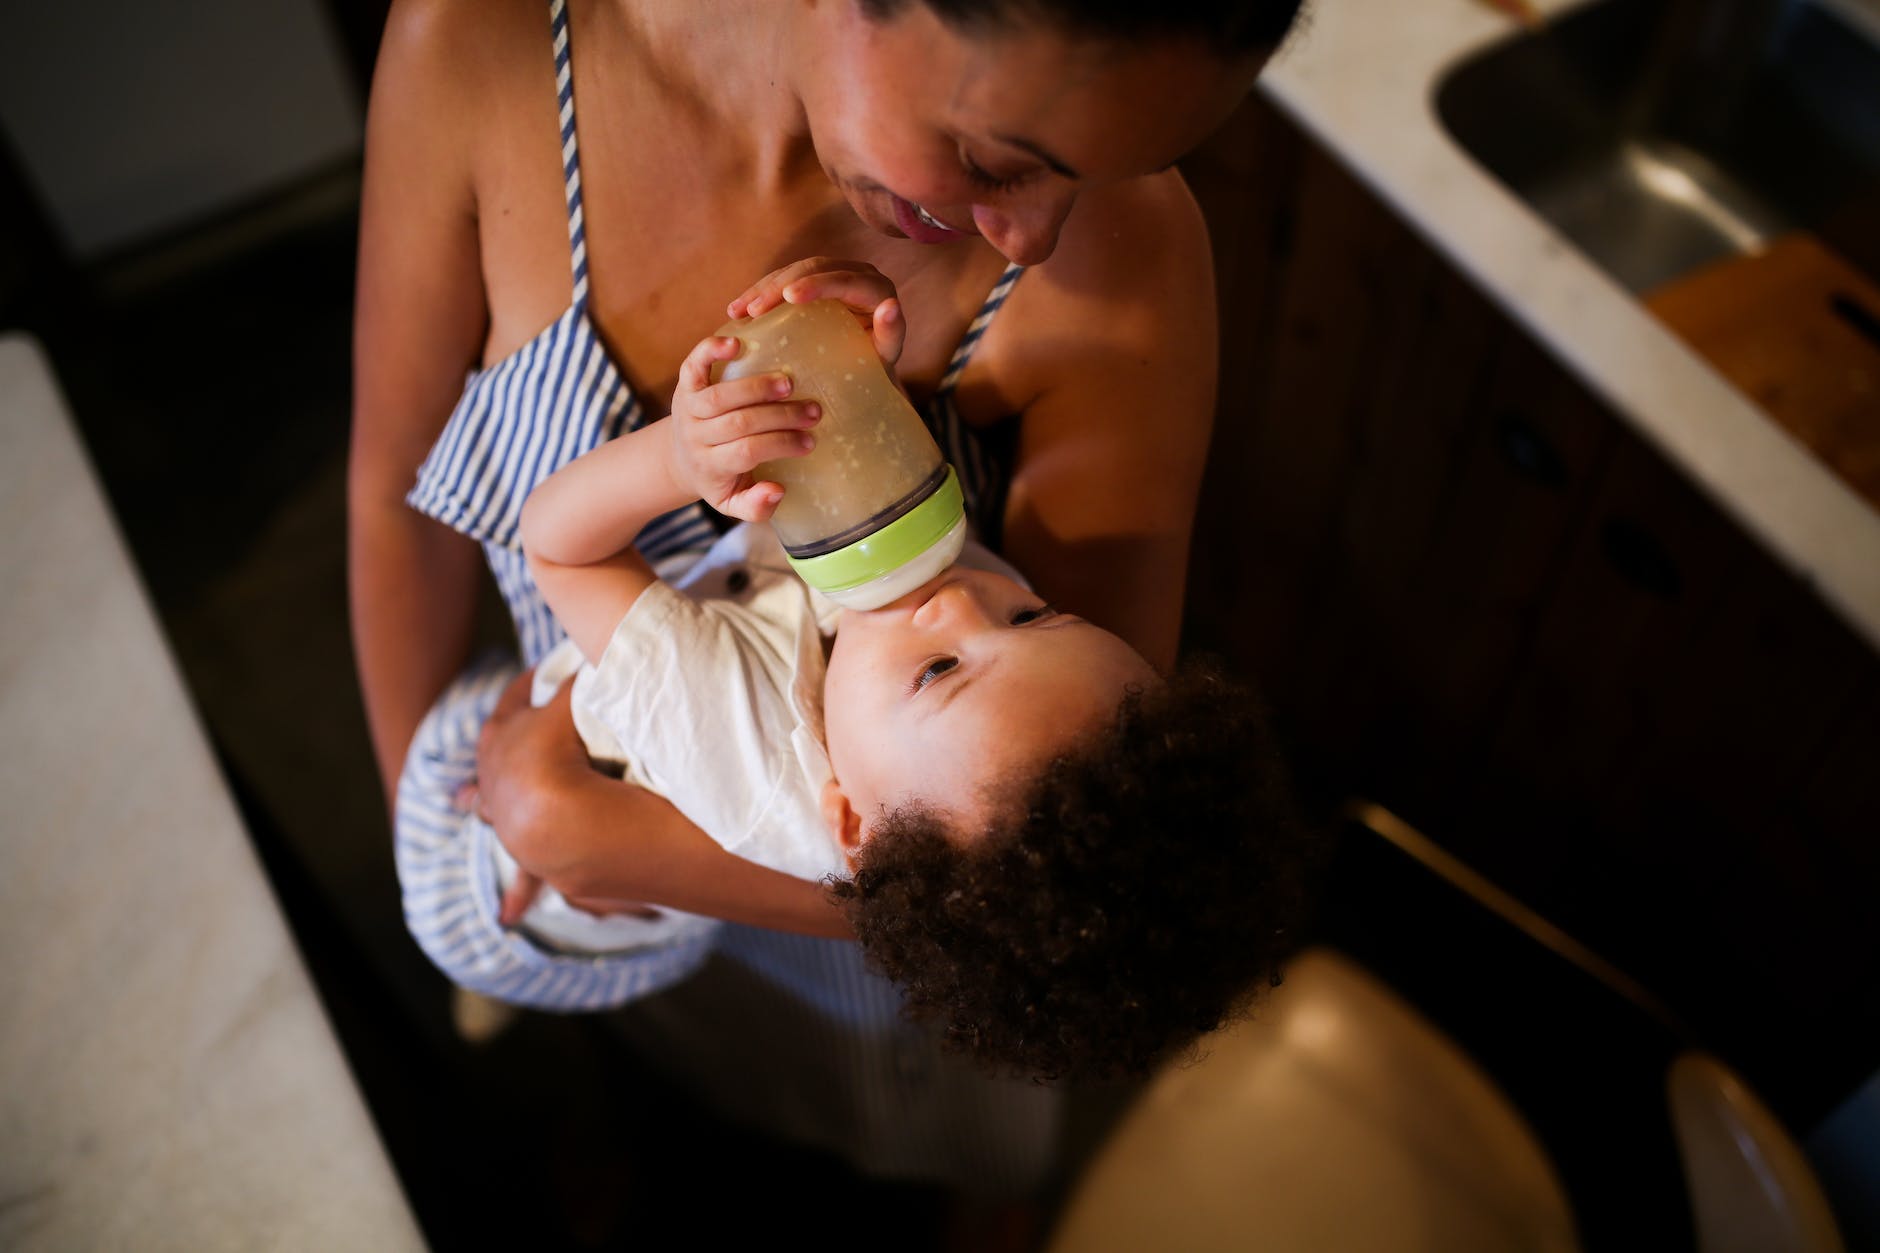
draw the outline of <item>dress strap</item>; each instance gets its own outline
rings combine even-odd
[[[995,285],[988,294],[955,351],[936,391],[936,395],[945,395],[953,390],[988,327],[1026,267],[1013,263],[1008,265]]]
[[[573,283],[573,304],[578,308],[585,306],[588,295],[588,267],[573,97],[571,59],[566,0],[550,0],[551,24],[555,61]]]

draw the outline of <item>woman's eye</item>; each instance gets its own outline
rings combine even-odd
[[[929,662],[922,668],[909,688],[909,692],[918,692],[946,672],[958,666],[958,659],[950,657],[940,657]]]
[[[1014,614],[1011,620],[1013,625],[1025,625],[1031,622],[1052,616],[1056,611],[1052,606],[1044,605],[1020,610]]]
[[[1011,190],[1025,181],[1027,175],[1023,174],[1008,176],[995,175],[983,168],[969,155],[963,151],[960,154],[960,163],[970,181],[982,189],[993,192],[1002,192]]]

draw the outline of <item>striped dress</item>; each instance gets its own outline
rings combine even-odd
[[[458,787],[473,776],[477,733],[518,662],[479,662],[447,689],[415,737],[399,786],[395,849],[408,926],[428,956],[457,983],[499,998],[547,1010],[582,1011],[631,1005],[615,1025],[637,1049],[727,1115],[770,1132],[826,1148],[873,1172],[1000,1190],[1035,1187],[1052,1163],[1059,1103],[1053,1090],[986,1078],[940,1049],[935,1034],[902,1021],[897,989],[864,967],[857,945],[728,925],[692,943],[608,956],[551,953],[497,926],[494,834],[450,803]],[[480,542],[516,625],[523,665],[535,665],[564,635],[528,575],[517,537],[521,507],[533,486],[576,456],[653,419],[611,359],[591,319],[566,0],[550,0],[573,277],[573,303],[559,319],[508,358],[473,373],[407,499],[413,507]],[[961,482],[978,533],[996,547],[1006,491],[1005,450],[959,419],[952,394],[978,343],[1022,271],[1013,265],[1001,276],[959,345],[923,415]],[[658,518],[635,541],[644,555],[667,575],[708,548],[720,529],[718,516],[697,503]]]

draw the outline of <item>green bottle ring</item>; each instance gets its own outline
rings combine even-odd
[[[790,565],[809,586],[826,593],[838,593],[879,578],[914,560],[942,539],[964,516],[964,498],[955,472],[950,465],[942,482],[928,498],[904,515],[870,535],[833,552],[810,558],[787,557]]]

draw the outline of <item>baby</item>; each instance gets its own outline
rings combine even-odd
[[[712,384],[711,364],[736,354],[736,340],[706,339],[685,360],[670,417],[604,444],[552,474],[527,499],[520,532],[532,575],[570,640],[538,669],[538,695],[573,670],[575,722],[592,757],[660,793],[727,850],[798,877],[827,880],[871,960],[904,988],[909,1013],[941,1024],[950,1042],[994,1067],[1042,1078],[1136,1074],[1232,1015],[1276,968],[1293,939],[1300,847],[1272,782],[1274,753],[1246,696],[1212,670],[1189,668],[1166,680],[1122,639],[1041,599],[1003,563],[973,543],[956,566],[877,611],[842,611],[797,580],[766,525],[783,489],[752,474],[759,464],[808,451],[819,412],[776,373]],[[712,922],[667,910],[599,920],[548,894],[525,915],[521,929],[552,952],[603,953],[648,945],[693,946]],[[631,544],[646,523],[697,498],[743,522],[676,584],[662,581]]]

